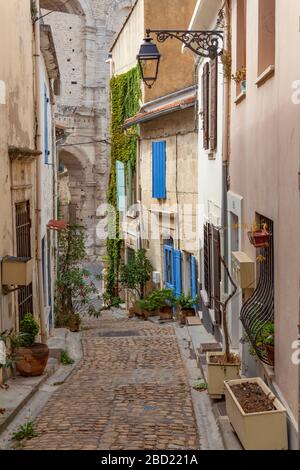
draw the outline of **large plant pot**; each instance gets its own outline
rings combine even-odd
[[[14,352],[16,363],[16,368],[20,375],[27,377],[39,376],[42,375],[46,367],[49,355],[49,349],[47,345],[39,343],[35,343],[32,347],[20,347],[15,349]]]
[[[221,364],[212,362],[211,358],[214,356],[224,356],[224,352],[207,352],[207,356],[206,356],[208,368],[208,392],[211,396],[211,397],[216,399],[221,398],[225,393],[224,380],[231,380],[240,378],[240,368],[241,366],[240,361],[236,363],[227,363]]]
[[[186,318],[189,317],[195,316],[195,311],[192,307],[191,309],[181,309],[180,312],[180,323],[185,325],[186,323]]]
[[[288,449],[286,410],[280,402],[274,395],[261,378],[248,378],[229,381],[225,383],[226,408],[229,419],[245,450],[283,450]],[[275,408],[273,411],[269,411],[252,413],[245,413],[237,399],[231,387],[235,385],[248,383],[257,383],[266,395],[270,397]]]
[[[266,347],[267,355],[270,365],[272,365],[273,367],[275,360],[275,349],[273,345],[267,344],[264,346]]]
[[[159,309],[159,312],[160,320],[172,320],[173,318],[173,307],[169,306],[164,306]]]

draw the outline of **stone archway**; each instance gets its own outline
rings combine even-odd
[[[94,165],[90,162],[82,149],[70,146],[62,149],[59,152],[60,169],[58,178],[60,206],[63,217],[72,223],[84,226],[86,229],[87,240],[86,244],[87,254],[91,260],[98,254],[95,252],[96,236],[96,210],[95,206],[96,186],[93,175],[94,173]]]

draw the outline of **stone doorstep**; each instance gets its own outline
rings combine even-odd
[[[6,382],[10,387],[6,390],[1,390],[0,401],[0,408],[3,408],[7,411],[2,415],[0,415],[0,433],[2,433],[20,411],[28,402],[46,380],[55,373],[59,365],[58,359],[51,357],[49,357],[45,371],[42,376],[25,378],[25,377],[18,376],[14,379],[10,379]]]

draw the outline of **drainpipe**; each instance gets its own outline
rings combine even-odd
[[[228,241],[228,220],[227,193],[229,189],[229,165],[230,143],[230,115],[231,93],[231,83],[230,78],[227,77],[224,85],[224,115],[223,138],[223,147],[222,170],[222,227],[224,228],[223,235],[223,243],[224,257],[228,265],[229,258]],[[224,43],[225,51],[231,52],[231,0],[227,0],[224,5],[225,11],[225,23],[226,25]],[[225,273],[224,278],[224,291],[227,292],[228,288],[228,277]]]
[[[36,165],[36,243],[37,247],[36,252],[37,263],[38,287],[39,313],[40,321],[41,337],[42,343],[47,341],[46,323],[44,304],[43,278],[42,255],[42,242],[41,244],[42,236],[41,224],[42,206],[42,157],[38,157]],[[41,107],[41,95],[40,82],[41,78],[40,69],[40,21],[35,18],[34,27],[35,50],[34,54],[35,60],[35,88],[36,110],[37,127],[36,136],[36,145],[37,149],[42,149],[42,136],[41,132],[43,120],[43,115]],[[39,4],[39,0],[35,0],[37,15],[39,15],[40,9]]]

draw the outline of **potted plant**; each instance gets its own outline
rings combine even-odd
[[[270,239],[271,235],[268,229],[267,224],[263,224],[260,228],[255,222],[252,226],[252,230],[248,232],[248,237],[251,244],[256,248],[266,248],[270,246]]]
[[[243,93],[245,93],[247,88],[246,75],[246,68],[245,66],[241,66],[243,67],[237,71],[235,75],[233,74],[231,77],[233,81],[240,85],[241,91]]]
[[[195,316],[195,306],[199,301],[199,296],[193,297],[192,297],[190,292],[187,296],[183,293],[182,293],[176,302],[180,309],[180,320],[181,324],[186,324],[186,317]]]
[[[28,312],[20,322],[20,329],[19,333],[11,337],[11,342],[17,370],[22,376],[29,377],[42,375],[47,363],[49,355],[49,349],[46,344],[36,343],[35,340],[39,332],[39,325],[32,314]]]
[[[167,320],[173,318],[173,306],[175,301],[173,289],[163,289],[157,290],[152,292],[146,299],[139,301],[139,304],[143,310],[153,315],[159,314],[161,320]]]
[[[284,450],[288,449],[286,410],[281,403],[267,386],[261,378],[245,378],[225,382],[225,391],[227,415],[245,450]]]
[[[143,316],[146,319],[150,318],[148,317],[159,315],[159,306],[155,297],[152,292],[148,297],[137,302],[137,306],[135,307],[135,311],[137,315]]]
[[[208,392],[212,398],[221,398],[225,392],[224,381],[227,380],[236,379],[240,377],[240,370],[241,364],[239,356],[230,352],[228,327],[227,310],[229,303],[236,293],[237,287],[230,273],[224,258],[220,257],[221,262],[233,287],[233,289],[231,293],[224,302],[218,301],[220,305],[222,315],[224,339],[224,351],[220,352],[207,352],[208,378],[207,376],[208,388]]]
[[[79,331],[80,318],[77,312],[86,307],[87,312],[89,313],[88,307],[91,302],[91,295],[98,293],[96,286],[90,279],[90,272],[82,267],[82,263],[86,257],[86,252],[85,243],[86,237],[84,228],[77,225],[70,225],[64,230],[59,233],[59,257],[58,274],[56,282],[55,301],[56,327],[68,327],[72,331]]]
[[[137,300],[133,305],[134,312],[138,315],[142,315],[139,300],[144,300],[146,286],[147,282],[151,279],[151,274],[153,269],[151,263],[146,256],[146,251],[143,249],[141,249],[136,252],[133,255],[128,261],[126,265],[125,264],[121,265],[120,270],[120,284],[132,293]]]

